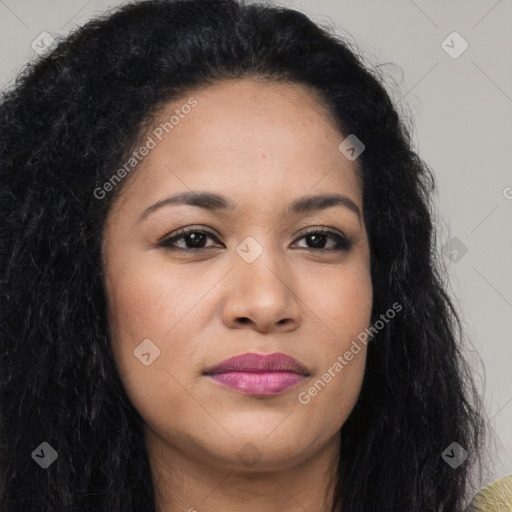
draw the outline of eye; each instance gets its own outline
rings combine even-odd
[[[353,245],[353,240],[342,235],[337,232],[327,228],[311,228],[305,232],[298,240],[311,240],[313,247],[316,251],[330,252],[335,251],[348,251]],[[334,241],[334,245],[329,248],[325,248],[326,240],[329,238]]]
[[[214,234],[206,230],[195,227],[190,227],[181,229],[175,236],[165,238],[158,243],[157,246],[170,250],[192,252],[201,252],[214,246],[205,246],[207,239],[211,238],[218,243],[220,243]],[[353,244],[352,240],[330,229],[324,228],[311,228],[295,241],[295,243],[301,240],[309,240],[313,247],[300,247],[317,252],[349,251]],[[327,239],[330,239],[335,243],[330,247],[325,247]],[[180,247],[177,242],[183,242]]]
[[[172,250],[180,250],[192,252],[197,251],[201,251],[205,249],[204,244],[208,237],[218,241],[216,236],[212,233],[203,229],[192,227],[181,229],[176,236],[165,238],[156,245]],[[183,240],[186,247],[178,247],[176,243]]]

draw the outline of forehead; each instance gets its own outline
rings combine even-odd
[[[343,193],[358,201],[361,197],[357,163],[349,160],[339,151],[338,146],[345,137],[338,129],[330,111],[315,92],[300,84],[250,79],[224,81],[201,89],[196,89],[162,107],[153,119],[150,127],[140,140],[152,139],[155,145],[143,159],[127,185],[121,201],[154,202],[164,199],[162,195],[199,189],[233,197],[236,204],[238,198],[244,198],[243,204],[252,199],[267,204],[290,202],[300,196],[332,192]]]

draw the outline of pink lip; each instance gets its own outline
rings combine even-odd
[[[266,355],[254,353],[248,353],[232,357],[204,372],[218,383],[226,387],[251,395],[267,396],[277,394],[293,387],[309,375],[308,370],[297,360],[285,354],[277,353]]]

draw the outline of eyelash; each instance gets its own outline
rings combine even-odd
[[[327,253],[343,251],[349,251],[354,243],[353,239],[343,236],[332,230],[325,228],[310,228],[304,232],[294,243],[309,236],[316,235],[328,235],[336,241],[336,247],[328,249],[301,248],[315,252],[322,252]],[[177,251],[182,251],[196,253],[204,252],[209,249],[208,247],[196,248],[184,248],[171,245],[181,239],[193,233],[197,233],[206,235],[212,238],[218,243],[218,239],[214,234],[207,230],[191,227],[180,230],[175,236],[165,238],[158,242],[157,246],[168,250]]]

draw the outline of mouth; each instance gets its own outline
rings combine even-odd
[[[270,396],[278,394],[293,388],[310,375],[307,368],[294,358],[281,353],[268,354],[246,353],[228,359],[205,371],[204,374],[220,385],[253,396]]]

